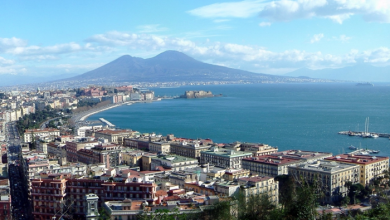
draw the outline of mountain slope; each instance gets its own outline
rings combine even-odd
[[[196,60],[180,52],[174,51],[166,51],[152,58],[146,59],[139,58],[126,55],[119,58],[103,66],[75,77],[68,79],[71,80],[82,80],[103,79],[111,81],[115,81],[156,82],[190,81],[211,81],[216,80],[220,81],[247,80],[273,80],[286,77],[276,76],[264,74],[260,74],[204,63]]]
[[[329,79],[338,80],[360,81],[379,82],[390,82],[390,66],[384,67],[377,67],[366,64],[357,64],[357,65],[336,69],[331,69],[313,70],[305,68],[301,69],[285,74],[285,76],[293,76],[291,77],[305,76],[313,78]]]

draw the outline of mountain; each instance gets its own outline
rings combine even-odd
[[[98,68],[72,78],[66,80],[102,80],[116,82],[155,82],[194,81],[226,81],[249,80],[265,81],[269,80],[276,81],[280,80],[285,81],[291,78],[291,77],[269,75],[265,74],[261,74],[204,63],[177,51],[166,51],[156,56],[148,59],[144,59],[127,55],[122,56],[111,62]]]
[[[304,68],[285,74],[285,76],[298,77],[303,76],[312,78],[327,79],[339,80],[356,81],[379,82],[390,82],[390,66],[384,67],[377,67],[367,64],[358,64],[356,65],[342,68],[334,69],[326,68],[328,69],[314,70]]]

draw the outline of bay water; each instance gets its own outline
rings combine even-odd
[[[386,138],[371,139],[337,134],[341,131],[364,131],[366,116],[370,119],[369,132],[390,133],[390,87],[386,84],[375,85],[374,87],[366,86],[357,86],[353,83],[330,83],[328,84],[269,84],[223,85],[187,86],[175,88],[153,88],[155,95],[165,96],[180,95],[189,90],[203,90],[210,91],[214,94],[224,94],[220,97],[197,99],[169,99],[148,103],[139,103],[131,105],[125,105],[92,115],[87,120],[98,120],[98,118],[104,118],[120,128],[128,128],[145,133],[153,132],[164,135],[173,133],[176,137],[195,138],[210,138],[217,143],[229,143],[234,141],[263,143],[273,146],[277,146],[279,150],[296,149],[324,152],[330,152],[334,154],[347,153],[349,145],[382,151],[377,155],[390,156],[390,140]]]

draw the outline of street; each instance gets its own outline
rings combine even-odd
[[[11,192],[11,207],[13,219],[20,220],[28,220],[32,219],[31,208],[29,199],[28,194],[28,189],[27,184],[25,181],[21,160],[20,162],[21,154],[20,138],[18,132],[14,123],[7,123],[7,138],[8,142],[7,157],[9,168],[9,177]]]

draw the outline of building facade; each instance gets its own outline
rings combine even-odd
[[[238,169],[242,168],[241,163],[242,165],[241,161],[245,158],[251,157],[253,153],[231,150],[219,149],[215,147],[211,149],[213,150],[208,151],[204,151],[200,152],[201,154],[201,159],[200,157],[201,164],[206,164],[208,163],[212,165],[224,168],[229,168]]]
[[[373,182],[376,178],[384,177],[384,171],[388,171],[389,167],[389,157],[377,156],[356,155],[343,154],[332,157],[325,158],[325,160],[334,161],[342,163],[353,164],[360,166],[359,183],[364,186],[368,185]]]

